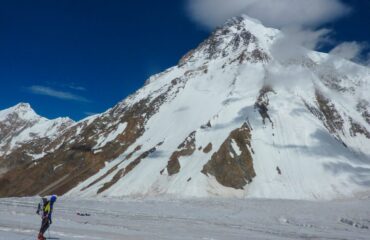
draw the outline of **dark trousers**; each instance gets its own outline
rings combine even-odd
[[[40,233],[44,234],[47,230],[49,228],[50,224],[48,217],[44,217],[42,220],[40,231]]]

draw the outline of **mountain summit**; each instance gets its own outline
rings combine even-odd
[[[178,65],[151,77],[141,89],[104,113],[93,116],[68,126],[59,134],[43,143],[44,155],[36,159],[30,159],[0,175],[0,196],[19,196],[54,193],[75,196],[107,196],[112,197],[169,195],[179,197],[198,197],[221,196],[302,199],[329,199],[351,197],[370,188],[370,69],[327,54],[306,50],[295,57],[282,61],[273,53],[278,43],[284,36],[279,30],[264,27],[259,21],[243,16],[228,21],[195,49],[191,51],[180,60]],[[36,137],[29,140],[27,150],[40,140]],[[13,160],[0,155],[0,163]]]

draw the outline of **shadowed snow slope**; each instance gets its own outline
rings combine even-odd
[[[350,197],[370,188],[370,70],[345,60],[322,53],[301,50],[299,55],[282,61],[275,57],[272,50],[283,35],[277,30],[268,28],[244,16],[229,21],[195,49],[184,56],[178,65],[150,78],[144,87],[105,113],[88,118],[71,126],[50,145],[58,147],[54,152],[40,159],[37,165],[29,163],[6,173],[0,180],[0,196],[18,196],[53,193],[89,197],[98,195],[111,197],[169,195],[177,197],[203,197],[216,196],[303,199],[328,199]],[[31,184],[18,178],[32,174]],[[49,172],[42,179],[36,175],[46,168]]]

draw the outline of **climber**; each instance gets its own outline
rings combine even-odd
[[[49,198],[51,199],[43,198],[42,197],[42,201],[38,204],[38,208],[36,213],[39,215],[41,215],[42,221],[41,226],[38,237],[38,240],[45,240],[44,234],[52,223],[52,219],[53,205],[57,199],[58,198],[54,195]]]

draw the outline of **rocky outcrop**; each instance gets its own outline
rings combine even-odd
[[[126,168],[120,169],[114,176],[111,181],[108,182],[103,185],[104,186],[100,188],[97,193],[99,194],[110,188],[112,186],[122,178],[132,171],[137,165],[139,165],[142,160],[148,157],[148,156],[156,151],[157,147],[158,147],[163,143],[159,143],[154,147],[146,151],[139,156],[134,160],[128,164]]]
[[[212,143],[209,143],[203,150],[203,152],[207,154],[208,153],[212,151]]]
[[[253,160],[252,155],[249,149],[251,148],[251,130],[245,122],[242,127],[234,130],[230,134],[220,147],[218,151],[213,154],[210,161],[203,167],[202,173],[208,175],[214,176],[219,183],[227,187],[231,187],[237,189],[243,189],[248,183],[252,182],[252,180],[256,175],[253,165]]]
[[[357,107],[357,111],[359,111],[360,112],[362,116],[369,125],[370,125],[370,113],[368,109],[370,108],[370,104],[367,101],[363,100],[359,102],[356,107]]]
[[[318,114],[319,119],[322,120],[325,126],[329,131],[331,133],[343,132],[343,128],[344,120],[336,109],[335,105],[327,98],[321,93],[317,90],[316,93],[316,99],[320,112]]]
[[[351,126],[350,129],[350,135],[353,137],[357,136],[359,134],[363,135],[367,138],[370,139],[370,132],[363,126],[357,122],[356,122],[351,118],[349,118]]]
[[[173,153],[170,158],[167,165],[167,171],[170,176],[176,174],[180,171],[181,166],[180,165],[179,159],[180,157],[189,156],[193,154],[196,149],[195,142],[195,136],[196,132],[195,131],[191,133],[190,133],[188,137],[178,146],[178,150]]]
[[[343,133],[343,131],[344,121],[342,117],[336,109],[335,105],[319,91],[317,89],[315,93],[317,107],[309,104],[307,102],[303,100],[304,103],[308,110],[315,116],[320,120],[321,120],[330,133],[333,134],[339,138],[341,137],[337,134],[339,133]]]

